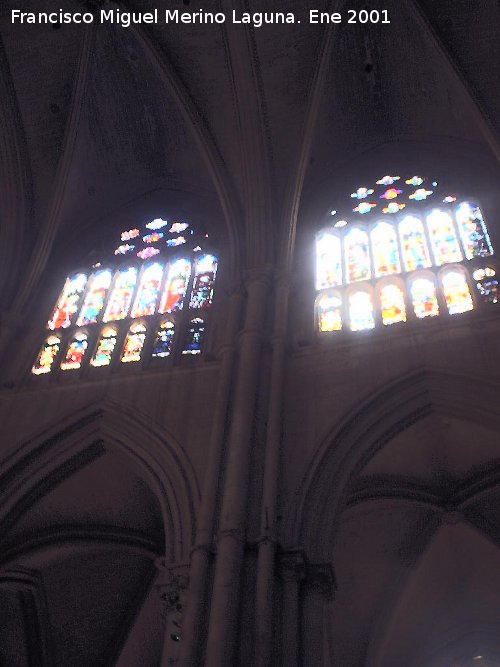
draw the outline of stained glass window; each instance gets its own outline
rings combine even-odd
[[[214,284],[217,267],[217,259],[212,255],[207,254],[198,258],[195,263],[195,273],[193,287],[190,302],[190,308],[206,308],[211,304]]]
[[[401,268],[396,233],[394,228],[390,223],[380,222],[371,230],[371,238],[375,275],[378,277],[401,272]]]
[[[89,363],[95,367],[106,366],[110,364],[117,340],[117,330],[113,327],[106,327],[102,332],[97,345],[94,355]]]
[[[436,265],[440,266],[447,263],[458,262],[463,259],[456,235],[453,222],[451,216],[447,213],[438,209],[434,209],[427,217],[427,223],[433,252]]]
[[[473,303],[465,275],[460,271],[448,271],[442,276],[443,291],[449,313],[453,315],[469,311],[473,309]]]
[[[439,308],[436,293],[436,287],[434,281],[429,278],[417,278],[411,284],[411,294],[413,307],[416,317],[421,319],[426,317],[430,317],[439,315]]]
[[[321,296],[317,304],[319,328],[321,332],[328,332],[340,330],[342,329],[342,301],[338,294],[328,294],[328,293]]]
[[[321,234],[317,239],[316,244],[317,259],[316,266],[316,289],[322,289],[328,287],[337,286],[342,284],[342,267],[341,244],[340,237],[335,234],[326,232]]]
[[[195,355],[201,353],[201,346],[204,330],[205,329],[204,320],[200,318],[195,318],[190,321],[186,337],[184,348],[182,352],[183,355],[190,354]]]
[[[146,328],[143,324],[137,323],[131,326],[127,334],[121,358],[121,362],[126,363],[140,361],[142,351],[144,344],[146,333]]]
[[[183,304],[191,272],[191,263],[186,259],[178,259],[169,266],[164,291],[161,299],[159,313],[168,313],[182,309]]]
[[[97,320],[104,306],[107,291],[111,283],[112,278],[112,274],[110,270],[99,271],[91,278],[89,287],[84,300],[84,303],[77,320],[77,325],[82,326],[97,322]]]
[[[154,263],[144,269],[141,276],[138,290],[131,313],[132,318],[152,315],[155,311],[163,272],[163,266],[158,263]]]
[[[497,303],[500,298],[500,292],[498,280],[496,278],[496,271],[491,267],[485,267],[487,268],[475,270],[472,276],[476,282],[476,287],[483,300],[488,303]]]
[[[61,363],[61,370],[79,369],[82,363],[83,357],[88,346],[88,338],[86,334],[82,332],[77,332],[69,344],[64,360]]]
[[[104,314],[103,321],[108,322],[124,319],[128,314],[137,278],[137,268],[130,268],[119,271],[116,277],[113,289]]]
[[[43,344],[36,361],[32,369],[32,373],[36,375],[45,374],[51,371],[54,361],[60,349],[61,341],[59,337],[53,335],[48,337]]]
[[[368,279],[371,277],[370,261],[368,241],[368,234],[360,229],[354,228],[345,234],[344,242],[347,280],[351,282]]]
[[[423,224],[418,218],[411,216],[407,216],[399,223],[399,231],[401,243],[404,266],[406,271],[413,271],[420,268],[428,268],[431,264],[429,252]]]
[[[478,259],[492,256],[494,251],[481,210],[476,204],[458,199],[452,190],[440,191],[438,181],[428,176],[397,176],[388,174],[372,184],[364,183],[325,212],[325,228],[316,236],[316,289],[319,293],[315,303],[317,327],[322,333],[345,328],[344,318],[353,330],[372,328],[379,317],[385,325],[406,321],[410,302],[418,319],[425,319],[446,312],[445,302],[450,313],[464,313],[474,308],[474,296],[469,290],[466,260],[475,260],[470,270],[474,279],[475,293],[481,302],[496,303],[500,301],[500,282],[493,267],[480,266]],[[403,272],[419,272],[405,284],[394,275]],[[360,281],[358,288],[346,287]],[[377,297],[372,304],[371,293]],[[433,196],[436,204],[429,205]]]
[[[171,354],[175,330],[175,326],[173,322],[167,320],[161,323],[157,331],[153,346],[152,357],[165,357]]]
[[[48,328],[53,330],[60,328],[66,328],[70,326],[74,315],[77,312],[81,297],[87,282],[87,275],[80,273],[67,278],[62,292],[59,298],[51,318],[48,323]]]
[[[372,299],[369,293],[365,291],[358,291],[350,294],[349,299],[349,313],[350,327],[352,331],[364,330],[373,328],[375,324],[374,319]]]
[[[456,217],[462,242],[464,247],[466,258],[471,259],[475,257],[482,257],[491,255],[493,252],[491,244],[481,211],[476,205],[468,202],[464,202],[456,209]]]
[[[384,325],[388,325],[406,321],[406,310],[404,294],[402,289],[397,284],[386,284],[380,291],[380,299],[382,315],[382,321]]]

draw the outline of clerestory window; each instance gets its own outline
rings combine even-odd
[[[445,314],[455,316],[472,310],[480,303],[496,304],[499,299],[497,269],[490,237],[480,206],[468,200],[460,200],[454,195],[439,196],[437,182],[417,176],[406,179],[387,175],[370,187],[361,187],[349,196],[357,202],[346,215],[340,216],[335,210],[329,214],[329,223],[316,236],[316,320],[318,332],[359,331],[393,325],[404,326],[404,322],[423,320]]]
[[[94,373],[99,373],[102,367],[132,365],[149,360],[155,365],[177,353],[181,355],[201,355],[209,310],[212,303],[218,262],[216,255],[206,248],[208,235],[197,235],[188,223],[155,219],[145,225],[143,229],[135,228],[124,231],[121,235],[121,243],[114,251],[113,259],[104,265],[96,264],[89,270],[75,272],[67,278],[47,325],[51,333],[45,339],[32,368],[33,375],[45,375],[57,369],[68,372],[88,367]]]

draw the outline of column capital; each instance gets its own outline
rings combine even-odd
[[[244,274],[244,284],[247,291],[255,285],[260,283],[268,287],[271,283],[273,278],[273,266],[270,264],[266,264],[261,266],[247,269]]]

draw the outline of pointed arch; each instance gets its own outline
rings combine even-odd
[[[183,449],[170,433],[134,408],[133,412],[125,406],[108,401],[105,405],[93,405],[61,421],[54,427],[21,444],[3,460],[0,484],[4,489],[3,501],[0,505],[0,525],[4,533],[30,507],[57,485],[106,452],[116,451],[127,457],[141,472],[142,477],[156,497],[159,504],[164,527],[165,541],[164,549],[165,557],[170,563],[187,560],[194,533],[196,511],[200,496],[198,484],[190,461]]]
[[[303,479],[294,507],[290,508],[284,532],[285,543],[292,545],[309,544],[314,552],[311,556],[320,560],[329,558],[328,550],[333,540],[339,515],[343,508],[347,489],[352,478],[366,465],[367,461],[393,437],[432,412],[437,411],[463,419],[465,415],[468,420],[480,424],[489,424],[496,429],[500,429],[500,417],[489,410],[487,397],[498,393],[500,386],[498,381],[483,377],[472,377],[439,369],[433,370],[421,368],[391,382],[374,394],[369,395],[341,419],[324,436]],[[325,518],[320,523],[316,518],[320,516]]]

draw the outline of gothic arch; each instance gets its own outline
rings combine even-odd
[[[196,510],[199,500],[199,489],[191,463],[182,448],[170,434],[134,409],[133,415],[120,405],[108,401],[102,406],[93,405],[58,422],[55,426],[20,445],[3,460],[0,481],[3,501],[0,505],[0,525],[5,532],[24,512],[57,485],[106,452],[118,452],[125,455],[137,469],[156,497],[161,511],[165,537],[164,555],[167,562],[177,562],[187,559],[194,532]]]
[[[413,424],[434,412],[500,429],[500,419],[488,406],[490,397],[498,391],[498,383],[486,377],[472,377],[439,369],[421,368],[394,380],[376,393],[366,397],[351,411],[342,418],[325,435],[303,479],[295,504],[287,515],[284,534],[284,543],[291,546],[306,544],[310,546],[312,559],[319,560],[329,559],[329,547],[332,543],[340,514],[344,506],[348,487],[353,478],[375,454],[391,439]]]

